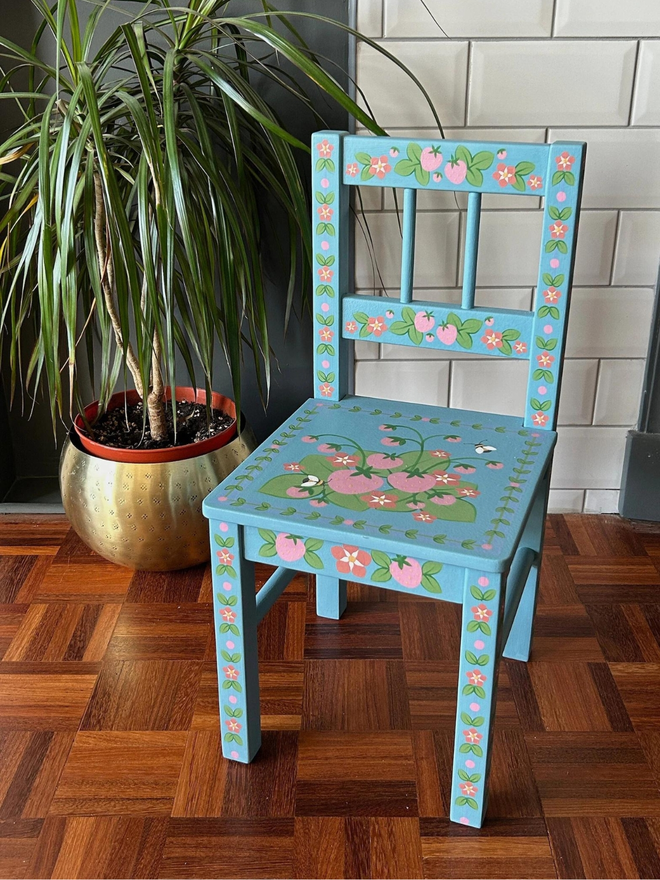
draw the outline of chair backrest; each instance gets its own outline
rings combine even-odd
[[[574,263],[586,144],[580,143],[526,144],[407,139],[350,135],[344,132],[320,131],[312,137],[313,195],[313,251],[315,262],[315,396],[335,400],[345,396],[348,380],[350,340],[363,339],[428,349],[437,349],[530,360],[524,425],[545,429],[555,428]],[[481,202],[483,193],[538,196],[545,197],[538,278],[533,311],[485,308],[474,305]],[[349,294],[349,186],[403,187],[401,284],[399,299]],[[462,296],[461,306],[412,300],[414,267],[416,200],[417,190],[447,190],[468,193]]]

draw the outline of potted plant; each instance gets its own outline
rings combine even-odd
[[[235,434],[240,412],[241,367],[244,350],[249,350],[266,397],[270,378],[270,349],[262,266],[262,202],[268,197],[286,219],[289,261],[288,316],[298,276],[310,272],[309,200],[297,160],[308,149],[277,116],[259,85],[265,82],[288,92],[306,109],[314,108],[300,81],[307,79],[374,133],[384,133],[325,69],[299,35],[292,18],[258,1],[253,14],[231,15],[228,0],[146,0],[101,42],[99,24],[110,4],[86,0],[31,0],[42,18],[30,51],[1,38],[2,54],[16,63],[2,78],[0,96],[19,103],[24,120],[0,147],[0,182],[4,211],[0,221],[0,329],[7,338],[12,394],[21,381],[32,397],[44,388],[53,420],[72,418],[76,430],[63,452],[61,478],[65,508],[75,528],[92,547],[110,559],[137,567],[173,569],[206,557],[200,498],[252,449],[244,433]],[[235,403],[214,393],[213,357],[219,345],[229,367]],[[24,352],[27,325],[33,326],[36,343]],[[177,385],[181,364],[190,378],[187,389]],[[55,61],[49,63],[46,36],[55,44]],[[96,402],[84,400],[84,388],[95,388]],[[321,16],[306,16],[344,28]],[[180,550],[189,538],[190,552]]]

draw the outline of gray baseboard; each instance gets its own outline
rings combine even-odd
[[[660,433],[630,431],[627,437],[619,505],[619,513],[626,518],[655,521],[660,521]]]

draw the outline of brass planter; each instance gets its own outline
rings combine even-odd
[[[113,462],[90,455],[79,446],[74,435],[70,434],[63,448],[60,463],[60,484],[65,512],[74,530],[89,547],[109,561],[135,569],[158,571],[181,569],[207,561],[210,555],[207,522],[202,513],[202,499],[257,448],[251,429],[244,429],[241,435],[216,451],[182,461],[148,464]]]

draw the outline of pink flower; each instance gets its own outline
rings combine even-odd
[[[533,415],[533,422],[535,425],[543,427],[547,424],[549,418],[548,415],[542,412],[538,412]]]
[[[463,734],[467,742],[474,744],[478,744],[482,739],[483,735],[473,728],[468,729],[463,731]]]
[[[317,149],[322,157],[330,157],[334,149],[334,145],[332,145],[325,139],[318,144],[317,145]]]
[[[527,344],[522,341],[515,342],[513,347],[516,352],[523,354],[527,352]]]
[[[224,608],[221,614],[224,621],[228,623],[234,623],[236,619],[236,613],[228,608]]]
[[[558,301],[561,297],[561,292],[552,286],[543,291],[544,300],[548,303],[553,303]]]
[[[354,321],[348,321],[345,325],[346,332],[350,334],[355,333],[357,330],[357,323]]]
[[[371,157],[371,164],[368,168],[369,175],[376,176],[380,179],[383,179],[388,172],[391,171],[391,167],[388,161],[388,157],[384,155],[380,157]]]
[[[492,610],[488,609],[486,605],[481,604],[473,607],[471,609],[475,620],[482,621],[489,621],[493,613]]]
[[[459,784],[461,791],[465,797],[473,797],[478,792],[478,788],[471,783],[465,782]]]
[[[217,553],[220,563],[227,565],[231,565],[234,559],[234,555],[224,548]]]
[[[331,548],[332,555],[337,560],[336,565],[337,570],[343,574],[351,574],[358,577],[364,577],[366,574],[366,568],[371,562],[371,557],[369,553],[352,546],[344,545]]]
[[[502,347],[502,333],[492,330],[487,332],[481,337],[481,341],[486,345],[489,350]]]
[[[571,169],[573,164],[575,161],[575,157],[571,155],[565,150],[561,155],[556,157],[555,160],[559,170],[563,171],[567,171]]]
[[[327,328],[322,328],[324,329],[319,330],[319,335],[322,341],[329,342],[333,339],[334,335],[334,331]]]
[[[334,271],[328,267],[325,266],[318,269],[318,274],[321,280],[326,283],[331,282],[334,274]]]
[[[466,497],[476,497],[480,495],[480,493],[478,490],[466,487],[464,487],[459,489],[459,495]]]
[[[301,472],[301,467],[299,463],[291,462],[293,463],[285,463],[284,469],[293,472]]]
[[[239,671],[234,668],[236,667],[230,666],[222,668],[226,678],[230,680],[237,680],[240,674]]]
[[[356,176],[358,174],[359,168],[357,163],[349,163],[346,168],[346,174],[352,177]]]
[[[327,205],[322,205],[316,210],[321,220],[326,221],[331,220],[334,213],[333,209]]]
[[[503,163],[498,163],[496,171],[491,175],[499,184],[503,188],[515,180],[515,168],[512,166],[507,166]]]
[[[337,454],[332,457],[327,459],[335,466],[340,467],[353,467],[359,463],[359,456],[346,454]]]
[[[370,317],[367,325],[369,333],[373,333],[373,335],[378,337],[381,336],[384,331],[387,330],[387,326],[383,317],[378,315],[377,317]]]
[[[326,382],[319,385],[319,390],[322,396],[327,397],[331,397],[334,392],[334,387],[329,384],[331,383]]]
[[[532,175],[528,179],[528,184],[531,189],[537,189],[541,188],[542,184],[542,177]]]
[[[477,670],[473,670],[466,673],[468,679],[472,685],[477,686],[483,686],[487,678],[484,674]]]
[[[398,500],[397,496],[386,494],[388,493],[372,493],[368,495],[361,496],[361,500],[367,503],[371,507],[375,509],[393,508],[396,504]]]
[[[449,458],[450,454],[447,452],[443,450],[434,450],[430,452],[430,455],[440,458]]]
[[[238,733],[242,729],[242,725],[239,722],[232,718],[233,719],[227,719],[225,722],[230,732],[234,733]]]
[[[537,361],[540,366],[544,368],[550,367],[553,363],[555,359],[554,356],[547,353],[544,353],[537,355]]]
[[[555,221],[554,223],[550,225],[549,230],[553,239],[563,239],[568,231],[568,226],[564,224],[559,221]]]
[[[416,521],[423,522],[431,522],[437,519],[436,517],[428,513],[422,511],[418,511],[413,513],[413,517]]]

